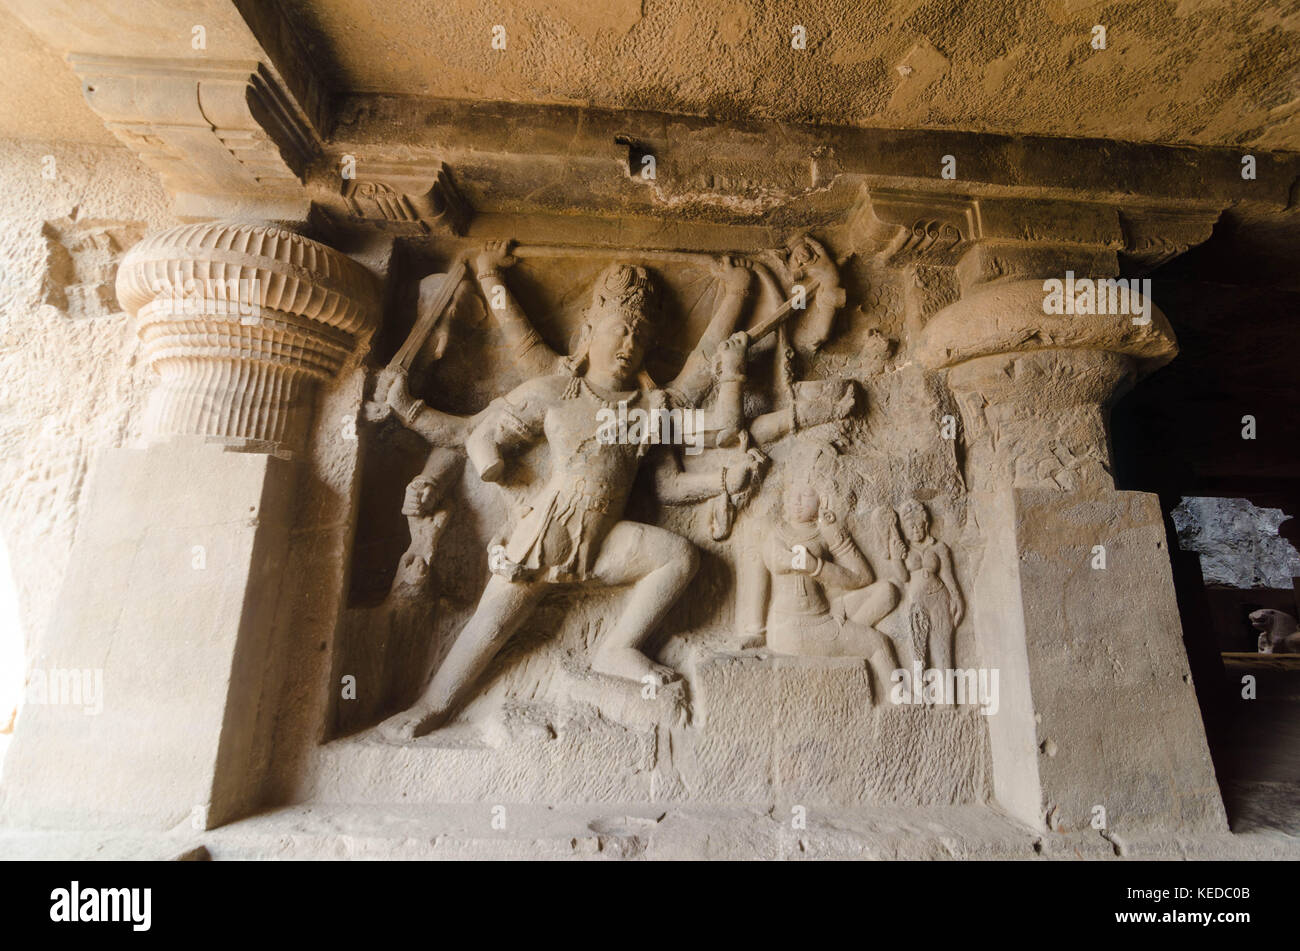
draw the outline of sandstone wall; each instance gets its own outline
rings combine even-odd
[[[0,639],[9,645],[0,656],[0,726],[9,720],[23,672],[13,669],[14,639],[26,653],[49,621],[65,573],[84,488],[99,451],[138,440],[149,372],[138,360],[138,341],[126,315],[120,312],[112,292],[116,258],[147,231],[171,224],[170,202],[154,174],[123,148],[60,145],[0,140],[0,187],[7,199],[0,213],[0,536],[8,549],[18,604],[19,630],[0,631]]]

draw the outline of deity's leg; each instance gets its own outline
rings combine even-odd
[[[771,577],[762,557],[763,530],[750,511],[741,511],[733,537],[736,560],[735,575],[736,579],[734,617],[735,628],[740,638],[741,649],[762,647],[766,640],[767,617],[771,592]]]
[[[897,607],[900,597],[897,588],[887,580],[879,580],[864,588],[849,592],[844,597],[844,606],[849,619],[858,624],[868,627],[873,627]]]
[[[953,669],[954,636],[954,630],[949,617],[946,613],[935,617],[929,636],[929,650],[931,666],[943,670]],[[940,608],[947,609],[946,599],[941,599]]]
[[[664,529],[624,520],[612,527],[602,544],[592,574],[598,580],[609,585],[633,584],[632,589],[615,627],[604,635],[592,658],[592,668],[601,673],[638,680],[649,674],[664,682],[677,676],[671,669],[653,662],[641,651],[644,643],[688,584],[698,567],[698,552],[689,541]]]
[[[384,736],[395,741],[408,740],[440,726],[462,705],[470,690],[489,663],[522,623],[545,591],[545,582],[511,582],[498,575],[491,575],[474,614],[457,636],[449,652],[419,700],[409,709],[386,720],[379,728]]]

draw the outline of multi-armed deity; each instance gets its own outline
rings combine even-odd
[[[835,312],[843,300],[834,263],[820,243],[804,238],[774,262],[787,287],[782,289],[764,263],[733,257],[716,258],[713,272],[721,288],[706,326],[673,380],[659,385],[644,367],[665,299],[657,274],[641,263],[614,263],[598,276],[569,354],[553,351],[530,322],[504,277],[517,258],[506,243],[491,244],[476,256],[476,280],[513,364],[527,379],[469,418],[442,412],[413,397],[401,362],[381,374],[378,396],[392,415],[440,449],[407,493],[413,543],[399,571],[399,583],[419,586],[445,519],[435,524],[447,490],[447,449],[462,450],[480,479],[500,486],[508,515],[485,553],[490,574],[476,606],[415,705],[381,725],[386,738],[402,741],[439,727],[466,704],[487,667],[555,585],[625,588],[615,614],[588,652],[591,672],[637,684],[665,685],[680,674],[654,658],[651,637],[694,578],[701,560],[698,546],[678,532],[623,516],[644,462],[656,502],[672,506],[708,505],[708,539],[736,548],[738,646],[778,653],[866,658],[883,681],[897,664],[896,644],[875,626],[907,597],[914,630],[925,627],[932,659],[950,658],[951,633],[962,611],[949,552],[906,507],[907,544],[893,534],[879,553],[863,553],[848,524],[852,514],[831,500],[837,489],[799,460],[806,450],[789,454],[778,479],[766,478],[774,445],[818,428],[833,430],[861,411],[861,387],[851,378],[796,380],[795,362],[817,351],[832,334]],[[769,335],[776,340],[767,394],[747,393],[748,367]],[[750,504],[767,481],[781,484],[769,515]],[[547,470],[535,473],[520,461],[539,446],[547,452]],[[704,451],[704,460],[684,460],[682,442]],[[444,305],[455,288],[447,286],[439,297]],[[887,577],[877,579],[872,556]],[[459,283],[461,271],[444,280]]]

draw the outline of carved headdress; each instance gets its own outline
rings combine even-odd
[[[593,288],[592,300],[588,313],[589,322],[598,312],[612,304],[635,328],[654,319],[658,301],[657,288],[648,269],[637,265],[614,264],[601,273]]]
[[[918,518],[924,521],[928,527],[929,519],[929,514],[925,504],[914,498],[908,498],[903,502],[898,511],[900,519],[905,521],[911,518]]]
[[[658,290],[650,270],[638,265],[615,263],[601,272],[594,284],[591,303],[585,314],[583,332],[575,349],[565,361],[575,380],[565,395],[577,395],[576,379],[585,369],[591,332],[597,315],[612,305],[634,330],[652,323],[657,315],[659,300]],[[642,371],[640,375],[643,387],[653,388],[653,381]]]

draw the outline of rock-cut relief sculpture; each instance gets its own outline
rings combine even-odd
[[[929,514],[924,504],[915,499],[907,499],[896,513],[892,508],[883,507],[877,511],[878,524],[888,556],[888,572],[905,596],[906,623],[913,661],[920,661],[923,666],[944,669],[953,667],[954,635],[965,613],[964,601],[956,580],[951,548],[932,536]]]
[[[421,472],[406,486],[401,513],[407,518],[410,544],[400,559],[389,598],[401,600],[437,599],[432,588],[435,575],[431,570],[441,538],[446,529],[451,510],[450,491],[459,478],[460,458],[445,448],[433,448]]]
[[[770,462],[763,447],[802,430],[845,418],[855,406],[855,388],[848,380],[795,382],[782,366],[774,409],[747,419],[744,412],[746,365],[756,341],[775,332],[778,364],[794,355],[783,322],[793,315],[814,325],[802,345],[816,349],[829,333],[836,302],[843,299],[834,265],[820,244],[807,239],[796,243],[777,267],[789,277],[807,276],[808,286],[787,298],[763,264],[725,256],[713,262],[721,292],[703,333],[674,380],[660,387],[643,368],[660,308],[661,292],[653,271],[633,262],[610,265],[597,279],[572,353],[559,355],[546,344],[511,293],[503,273],[516,261],[507,243],[493,243],[476,256],[476,280],[515,365],[529,379],[470,418],[442,412],[411,396],[406,371],[419,340],[410,340],[379,380],[385,404],[371,409],[372,419],[391,414],[435,446],[463,449],[479,478],[501,487],[509,517],[489,547],[489,579],[473,615],[460,632],[417,703],[381,725],[383,735],[400,742],[441,726],[467,702],[480,676],[553,584],[626,587],[615,621],[591,647],[589,661],[594,673],[635,683],[669,683],[677,673],[652,659],[646,644],[696,572],[699,553],[687,538],[658,526],[630,521],[622,515],[642,462],[652,468],[654,495],[669,506],[708,503],[708,531],[715,540],[728,539],[736,518],[753,496]],[[691,411],[697,445],[707,456],[684,466],[681,445],[652,437],[679,411]],[[755,308],[746,330],[736,331],[755,274],[769,309]],[[416,326],[446,347],[447,326],[426,312]],[[430,296],[446,304],[465,266],[459,262]],[[533,477],[524,461],[539,446],[546,448],[550,472]],[[610,434],[610,419],[646,419],[643,429]],[[403,572],[420,574],[420,566],[405,560]]]
[[[844,506],[834,503],[834,487],[818,476],[815,465],[795,463],[788,465],[782,482],[779,504],[759,528],[758,555],[767,574],[768,597],[758,592],[767,648],[779,654],[806,656],[850,656],[867,658],[875,674],[878,689],[884,689],[899,661],[891,639],[875,625],[895,609],[900,598],[890,581],[876,578],[868,560],[846,526]]]
[[[715,350],[733,333],[751,273],[735,262],[722,262],[721,277],[725,290],[705,332],[676,378],[662,388],[642,368],[660,303],[652,272],[635,264],[613,264],[598,277],[574,352],[558,355],[539,336],[506,285],[502,271],[514,262],[505,245],[498,243],[477,256],[477,280],[518,366],[531,378],[470,419],[443,413],[411,397],[404,371],[393,375],[386,400],[399,419],[437,445],[463,445],[478,475],[486,482],[504,482],[516,457],[541,442],[549,449],[550,475],[511,498],[511,522],[491,551],[489,580],[475,610],[415,706],[383,723],[380,730],[391,739],[405,740],[441,725],[465,703],[479,676],[554,583],[629,587],[614,625],[603,633],[590,658],[592,670],[611,677],[665,683],[677,677],[673,670],[652,660],[644,651],[646,641],[689,582],[698,564],[698,552],[687,539],[659,527],[622,518],[635,475],[652,444],[644,439],[612,441],[600,437],[602,413],[622,405],[625,412],[695,408],[714,385]],[[725,492],[742,491],[761,463],[751,457],[721,479],[677,470],[671,454],[657,454],[655,484],[662,501],[679,504],[703,501]]]

